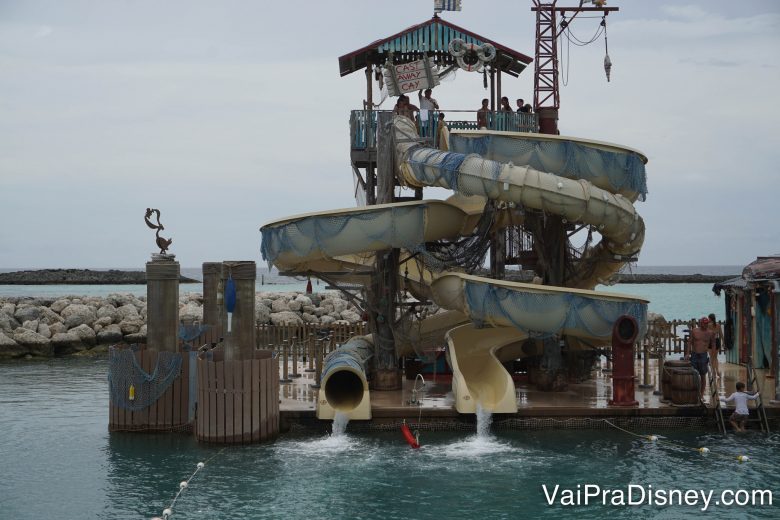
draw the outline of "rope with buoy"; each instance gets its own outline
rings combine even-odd
[[[168,508],[165,508],[162,512],[162,516],[152,518],[151,520],[168,520],[173,514],[173,510],[176,503],[184,491],[188,488],[190,483],[197,473],[204,469],[207,464],[223,452],[227,447],[221,449],[215,454],[204,462],[203,461],[196,463],[196,468],[189,478],[179,483],[179,489]]]
[[[412,391],[412,397],[410,404],[416,404],[418,407],[418,426],[421,422],[422,406],[423,402],[424,401],[416,396],[419,390],[424,390],[425,384],[424,376],[418,373],[415,379]],[[401,431],[406,441],[413,449],[417,449],[420,447],[419,438],[419,429],[412,432],[404,419],[401,427]],[[417,384],[418,379],[422,381],[422,386],[418,389]]]
[[[751,460],[749,456],[740,454],[735,456],[722,453],[712,453],[710,449],[706,447],[700,447],[694,448],[685,445],[662,439],[657,435],[644,435],[635,433],[618,426],[606,419],[600,419],[606,424],[616,429],[633,436],[656,444],[668,446],[684,450],[694,450],[703,455],[709,455],[724,458],[730,460],[736,459],[740,464]],[[771,465],[753,461],[753,465],[758,465],[773,468]]]

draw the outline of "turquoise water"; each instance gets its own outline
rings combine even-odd
[[[715,296],[712,292],[712,284],[620,284],[608,287],[600,286],[596,290],[622,293],[641,297],[650,300],[649,311],[662,314],[668,319],[686,319],[703,316],[712,312],[722,319],[724,312],[724,300]],[[76,295],[106,296],[112,293],[131,293],[139,296],[146,295],[146,287],[142,285],[58,285],[24,286],[0,285],[0,296],[34,296],[38,297]],[[306,281],[300,282],[256,285],[257,292],[280,292],[305,291]],[[180,293],[193,292],[202,293],[202,284],[181,284]],[[313,288],[316,292],[326,289],[324,284],[318,285],[313,281]]]
[[[717,296],[712,291],[713,283],[697,284],[659,283],[661,284],[618,284],[607,287],[599,286],[596,290],[621,293],[640,297],[649,300],[648,311],[661,314],[668,319],[683,319],[698,318],[713,313],[720,319],[724,319],[725,313],[725,299]]]
[[[270,519],[325,518],[342,519],[537,518],[682,518],[702,514],[699,506],[548,506],[541,485],[574,489],[589,484],[625,491],[630,483],[646,489],[713,489],[718,496],[723,489],[771,489],[775,498],[780,497],[780,435],[767,438],[757,433],[724,438],[711,432],[653,431],[691,449],[680,449],[652,443],[614,430],[582,431],[496,432],[422,433],[423,448],[411,451],[398,433],[330,436],[326,433],[286,435],[273,444],[227,447],[199,444],[184,434],[107,434],[107,363],[103,359],[73,359],[31,363],[0,364],[0,459],[4,471],[0,483],[0,519],[133,519],[157,517],[171,503],[180,482],[192,474],[198,461],[211,459],[176,503],[173,519]],[[777,506],[709,506],[707,518],[778,518]],[[691,448],[703,445],[712,450],[705,458]],[[747,454],[752,461],[739,465],[733,458],[739,454]]]

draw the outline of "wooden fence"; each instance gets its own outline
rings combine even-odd
[[[689,331],[694,329],[697,325],[696,320],[679,320],[675,319],[670,321],[662,320],[656,320],[649,323],[648,328],[643,344],[638,344],[635,346],[638,351],[642,351],[647,348],[656,353],[663,351],[665,357],[675,354],[684,354],[686,338],[689,336]],[[724,322],[719,321],[722,331],[724,326]]]
[[[322,344],[323,355],[330,352],[354,336],[368,334],[368,327],[366,321],[352,324],[326,324],[268,325],[269,324],[258,325],[256,334],[257,348],[272,350],[281,356],[286,345],[290,352],[294,349],[305,357],[307,352],[313,352],[318,342]]]
[[[253,359],[229,361],[223,361],[223,353],[220,348],[199,354],[197,362],[198,394],[198,407],[195,431],[198,440],[220,443],[249,443],[275,439],[279,431],[279,363],[269,350],[257,350]]]
[[[187,429],[190,424],[190,399],[195,397],[190,395],[190,352],[182,352],[182,362],[180,375],[176,377],[171,385],[156,401],[145,408],[133,411],[119,406],[110,398],[109,405],[109,431],[166,431]],[[154,373],[157,361],[158,352],[143,345],[134,351],[134,355],[140,367],[148,374]],[[130,349],[130,346],[117,346],[112,348]]]

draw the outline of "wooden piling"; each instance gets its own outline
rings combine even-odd
[[[277,437],[279,430],[279,409],[278,362],[269,350],[256,350],[251,359],[237,360],[225,360],[221,349],[216,349],[210,353],[201,353],[197,359],[200,395],[205,405],[199,409],[196,436],[199,441],[219,443],[246,443],[267,441]]]

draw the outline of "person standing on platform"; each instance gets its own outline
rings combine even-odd
[[[486,98],[482,100],[482,106],[477,112],[477,125],[478,129],[488,128],[488,115],[490,111],[488,107],[490,101]]]
[[[517,106],[517,113],[521,113],[523,112],[524,104],[524,100],[520,98],[516,100]]]
[[[432,89],[429,88],[424,91],[424,96],[422,90],[418,91],[419,105],[419,117],[422,136],[428,136],[433,133],[431,128],[435,122],[432,118],[434,110],[438,110],[439,106],[437,100],[431,97],[432,93]]]
[[[447,151],[449,150],[449,129],[445,120],[445,115],[443,112],[439,112],[438,116],[437,133],[437,138],[436,142],[437,146],[440,150]]]
[[[714,334],[714,347],[710,352],[710,361],[714,374],[716,382],[719,377],[719,365],[718,356],[723,344],[723,332],[721,326],[717,321],[714,312],[708,315],[709,321],[709,330]]]
[[[700,396],[703,397],[706,384],[706,376],[709,364],[708,351],[713,348],[715,343],[713,334],[709,329],[709,320],[706,316],[699,320],[699,327],[691,330],[689,344],[686,345],[687,349],[686,356],[690,361],[694,369],[699,373],[700,379]]]

